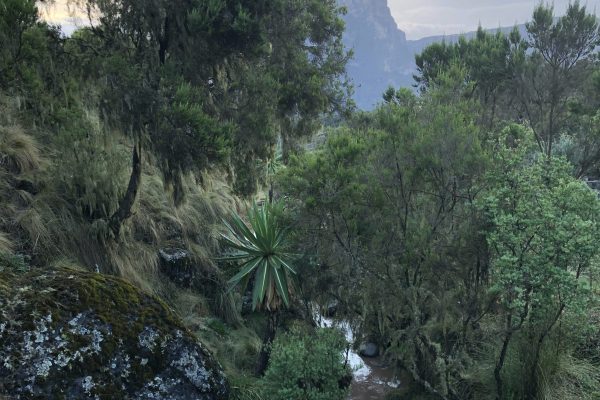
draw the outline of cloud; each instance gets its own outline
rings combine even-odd
[[[527,22],[539,0],[391,0],[387,0],[393,16],[400,29],[404,31],[409,39],[416,39],[428,36],[447,34],[463,33],[477,29],[479,23],[485,28],[494,28]],[[44,19],[52,23],[62,25],[64,33],[69,33],[77,28],[87,25],[87,18],[81,16],[83,12],[68,7],[67,0],[55,0],[54,5],[39,7]],[[552,0],[557,15],[563,14],[570,0]],[[600,10],[600,0],[585,0],[581,3],[587,5],[589,11]]]
[[[481,24],[485,28],[496,28],[500,26],[510,26],[528,21],[539,0],[509,0],[505,1],[497,0],[388,0],[388,4],[394,18],[400,29],[406,32],[408,39],[416,39],[427,36],[446,34],[462,33],[474,30]],[[556,15],[563,14],[570,0],[553,0]],[[592,11],[596,9],[600,12],[600,0],[581,1]]]
[[[78,28],[89,25],[88,19],[84,12],[68,4],[68,0],[56,0],[52,3],[48,4],[39,4],[38,9],[42,18],[49,23],[52,24],[60,25],[64,33],[69,35]]]

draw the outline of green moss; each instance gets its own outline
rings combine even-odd
[[[152,296],[145,294],[130,284],[118,278],[95,273],[60,268],[55,270],[37,271],[18,275],[5,273],[0,274],[0,290],[7,290],[11,287],[18,287],[20,291],[18,296],[22,303],[16,306],[21,313],[43,315],[51,314],[53,321],[61,321],[65,318],[86,310],[94,310],[96,316],[111,327],[114,336],[121,338],[132,337],[136,339],[146,325],[170,331],[174,328],[186,330],[175,316],[162,301]],[[115,313],[115,310],[126,310],[126,313]]]
[[[64,345],[52,348],[71,357],[68,368],[52,368],[47,376],[37,379],[35,383],[73,381],[80,378],[83,370],[93,378],[95,384],[94,393],[104,398],[122,398],[121,381],[104,378],[110,373],[111,366],[117,359],[117,368],[127,365],[127,381],[129,386],[137,390],[156,378],[157,374],[170,366],[164,351],[156,351],[154,346],[163,346],[166,340],[172,340],[177,332],[181,332],[190,344],[198,345],[186,328],[162,301],[141,291],[133,286],[118,278],[101,274],[63,268],[53,269],[36,269],[27,273],[0,272],[0,298],[1,312],[19,329],[15,334],[0,335],[0,348],[8,349],[22,332],[51,333],[46,339],[48,346],[54,346],[58,331]],[[201,347],[199,354],[206,357],[207,368],[221,369]],[[24,356],[19,353],[19,347],[13,347],[15,353],[11,357],[17,368]],[[88,351],[82,360],[71,356],[82,349],[88,349],[98,346],[96,351]],[[146,335],[151,335],[153,345],[141,346],[139,341]],[[94,337],[89,331],[81,333],[77,329],[93,329],[102,338],[94,343]],[[119,357],[127,357],[126,361],[118,361]]]

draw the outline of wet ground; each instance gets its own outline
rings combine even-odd
[[[397,388],[402,389],[402,380],[395,377],[394,369],[386,365],[380,357],[376,358],[370,358],[362,357],[354,351],[350,350],[347,355],[349,364],[354,371],[354,378],[351,387],[351,392],[348,400],[381,400],[385,394],[389,391]],[[322,316],[317,313],[316,319],[320,326],[327,327],[335,326],[341,329],[344,333],[349,343],[353,343],[354,340],[351,328],[347,322],[333,320]]]
[[[391,390],[397,388],[402,388],[402,384],[401,380],[396,378],[394,372],[393,368],[385,366],[380,358],[361,358],[363,367],[355,373],[354,379],[351,386],[351,392],[348,400],[381,400],[386,393]]]

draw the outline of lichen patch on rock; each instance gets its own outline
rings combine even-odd
[[[174,314],[158,299],[144,293],[118,278],[98,274],[65,269],[38,270],[23,274],[0,273],[0,371],[0,394],[19,399],[45,399],[49,398],[70,399],[185,399],[218,400],[227,398],[228,391],[226,379],[220,366],[209,353],[185,328]]]

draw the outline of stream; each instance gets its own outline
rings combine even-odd
[[[348,363],[354,371],[350,394],[348,400],[381,400],[385,394],[392,389],[398,388],[402,385],[399,379],[395,377],[393,368],[387,367],[380,357],[374,358],[369,358],[361,356],[350,348],[347,354]],[[354,344],[354,337],[349,323],[345,321],[334,321],[333,319],[317,314],[316,319],[321,327],[336,327],[342,330],[347,340],[350,344]]]

